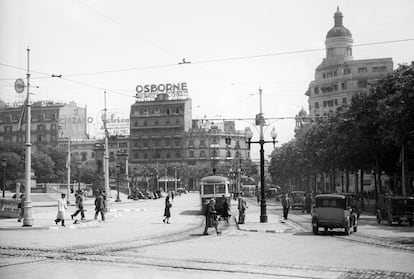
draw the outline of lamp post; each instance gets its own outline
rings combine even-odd
[[[77,163],[77,172],[78,188],[78,193],[80,190],[80,175],[81,163],[79,160]]]
[[[261,208],[260,223],[267,223],[267,215],[265,195],[265,188],[264,165],[264,143],[273,143],[274,147],[276,142],[277,133],[274,127],[271,132],[272,141],[265,141],[263,133],[264,119],[262,111],[262,91],[263,90],[259,89],[260,103],[260,113],[256,117],[256,125],[260,125],[260,137],[259,141],[251,141],[253,134],[249,128],[246,132],[248,147],[250,149],[250,143],[256,143],[260,144],[260,166],[261,188],[261,200],[260,204]]]
[[[119,163],[116,164],[117,181],[117,197],[115,201],[116,202],[121,202],[121,200],[119,196],[119,189],[120,168],[121,167]]]
[[[1,160],[1,165],[3,169],[3,173],[2,190],[2,197],[5,198],[5,194],[6,178],[6,172],[7,162],[6,158],[3,157]]]

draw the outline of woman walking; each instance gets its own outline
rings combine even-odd
[[[165,201],[165,205],[164,216],[163,222],[169,224],[169,219],[171,216],[170,209],[172,205],[170,201],[169,200],[169,196],[167,196]]]
[[[57,216],[55,220],[56,225],[60,222],[63,227],[65,227],[65,210],[67,209],[67,205],[65,197],[66,196],[63,192],[61,195],[61,197],[58,201],[58,211]]]

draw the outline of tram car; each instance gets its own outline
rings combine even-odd
[[[215,208],[219,215],[222,213],[223,204],[225,199],[226,199],[230,207],[231,198],[231,194],[229,190],[230,188],[230,180],[222,176],[214,175],[212,176],[203,177],[200,181],[200,193],[202,208],[203,212],[205,212],[205,207],[209,202],[212,197],[216,200]]]

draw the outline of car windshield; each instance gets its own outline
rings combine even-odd
[[[345,208],[345,200],[343,199],[317,199],[316,202],[316,207],[328,207],[341,208]]]

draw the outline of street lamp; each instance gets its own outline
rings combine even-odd
[[[266,203],[265,196],[265,187],[264,166],[264,144],[267,143],[273,143],[274,147],[276,142],[277,133],[274,127],[273,128],[271,133],[272,141],[265,141],[263,135],[263,130],[262,123],[261,121],[260,140],[258,141],[251,141],[253,134],[252,132],[249,128],[246,132],[248,147],[250,150],[250,144],[253,143],[259,143],[260,145],[260,166],[261,188],[261,204],[260,202],[261,209],[260,222],[262,223],[266,223],[267,221]]]
[[[77,171],[78,187],[78,192],[80,192],[80,175],[81,163],[79,160],[77,163]]]
[[[119,196],[119,188],[120,169],[121,167],[119,163],[117,164],[116,165],[117,181],[117,197],[115,201],[116,202],[121,202],[121,200]]]
[[[1,160],[1,165],[3,169],[3,180],[2,187],[3,185],[2,190],[2,197],[5,198],[5,194],[6,178],[6,172],[7,162],[6,158],[3,157]]]
[[[260,166],[261,188],[261,200],[260,204],[261,208],[260,222],[263,223],[267,223],[267,213],[266,209],[265,190],[264,164],[264,149],[263,147],[265,143],[273,143],[274,147],[276,142],[277,133],[274,127],[273,128],[271,132],[272,141],[266,141],[264,140],[263,131],[263,118],[260,122],[260,140],[258,141],[251,141],[253,134],[251,130],[250,129],[246,130],[246,134],[248,147],[250,150],[250,146],[252,143],[256,143],[260,144]]]

